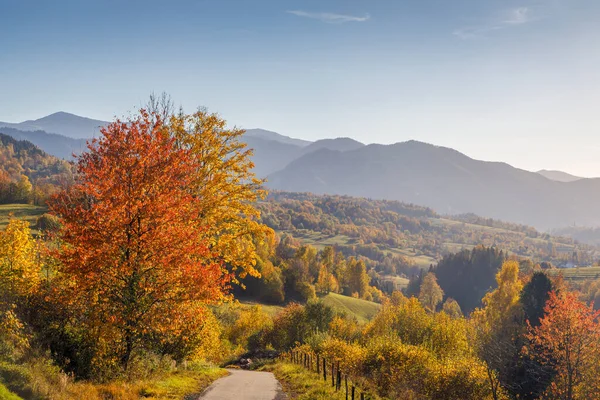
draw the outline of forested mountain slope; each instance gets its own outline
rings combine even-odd
[[[73,154],[78,154],[85,150],[86,150],[86,143],[87,139],[75,139],[58,134],[50,133],[41,130],[33,131],[24,131],[13,128],[4,127],[0,127],[0,133],[10,136],[18,140],[25,140],[32,143],[50,155],[67,160],[71,159]]]
[[[344,152],[322,149],[305,155],[290,163],[286,168],[269,176],[267,186],[272,189],[288,191],[348,195],[408,202],[430,207],[442,214],[458,214],[471,212],[480,215],[534,226],[542,230],[575,224],[600,225],[600,204],[595,200],[600,194],[600,179],[584,179],[572,182],[559,182],[550,180],[536,173],[515,168],[505,163],[480,161],[468,157],[455,150],[415,141],[410,141],[391,145],[370,145]]]
[[[59,185],[68,181],[72,176],[71,167],[69,163],[47,154],[30,142],[26,141],[19,141],[9,136],[0,133],[0,203],[26,203],[33,202],[40,203],[48,195],[54,192]]]

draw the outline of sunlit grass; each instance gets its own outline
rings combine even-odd
[[[380,304],[369,301],[341,295],[339,294],[330,293],[321,298],[323,302],[331,307],[335,310],[346,314],[351,317],[355,317],[360,322],[366,322],[372,319],[375,315],[380,310],[381,306]]]
[[[332,386],[330,381],[324,382],[320,376],[315,372],[309,371],[301,366],[289,363],[279,362],[272,364],[265,365],[262,369],[273,373],[280,382],[285,392],[289,395],[291,399],[306,400],[341,400],[345,399],[345,392],[336,392]]]

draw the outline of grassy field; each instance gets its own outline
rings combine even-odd
[[[369,301],[333,293],[328,294],[320,297],[323,302],[337,311],[345,314],[351,317],[355,317],[359,322],[363,323],[371,320],[376,313],[380,310],[381,306],[380,304]],[[263,304],[254,301],[244,300],[240,300],[241,308],[259,305],[264,312],[273,317],[283,310],[284,306]],[[399,280],[400,284],[409,281],[403,278],[393,277]],[[227,307],[226,304],[221,307]]]
[[[11,213],[14,218],[24,219],[29,222],[32,228],[35,224],[38,217],[48,211],[45,207],[37,206],[26,204],[5,204],[0,206],[0,229],[4,229],[4,228],[8,223]]]
[[[579,267],[581,268],[559,269],[558,268],[547,270],[551,274],[562,274],[565,279],[574,281],[593,280],[600,278],[600,267]]]
[[[310,245],[318,249],[321,249],[327,246],[344,245],[350,245],[354,244],[354,239],[344,235],[338,235],[332,236],[313,231],[302,229],[291,232],[292,231],[282,231],[278,233],[285,233],[290,234],[301,241],[302,243]],[[421,254],[417,254],[408,248],[387,248],[382,250],[394,254],[406,257],[414,262],[419,267],[426,270],[431,264],[435,264],[438,262],[434,258]]]
[[[353,243],[353,239],[347,236],[343,235],[335,235],[333,236],[324,234],[320,232],[313,231],[304,229],[300,229],[293,232],[293,236],[300,240],[304,243],[311,245],[319,249],[328,246],[343,245],[347,245]]]
[[[390,275],[384,275],[382,278],[383,282],[389,281],[393,282],[394,286],[398,291],[407,287],[409,282],[409,279],[402,277]]]
[[[381,308],[381,304],[338,294],[330,293],[320,298],[323,302],[339,312],[345,313],[346,315],[356,317],[359,322],[366,322],[372,319]]]
[[[257,305],[261,307],[262,311],[263,311],[270,316],[273,317],[278,314],[282,309],[283,311],[284,306],[276,305],[265,304],[253,301],[245,300],[240,300],[240,304],[244,307],[248,307],[255,306]]]

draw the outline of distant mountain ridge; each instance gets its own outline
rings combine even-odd
[[[79,116],[61,111],[35,120],[30,120],[17,123],[0,122],[0,127],[5,127],[17,129],[23,131],[43,131],[50,133],[58,134],[72,138],[79,139],[88,139],[97,136],[101,127],[108,125],[109,122],[105,121],[97,120]]]
[[[278,133],[262,129],[255,128],[253,129],[247,129],[245,133],[246,137],[252,137],[269,140],[276,141],[281,143],[293,145],[297,146],[302,147],[306,146],[312,143],[312,142],[306,140],[293,138],[286,136],[282,135]]]
[[[323,149],[305,155],[293,161],[283,169],[269,176],[267,186],[277,190],[326,194],[344,194],[353,196],[403,201],[430,207],[440,213],[453,214],[471,212],[482,216],[531,225],[543,229],[565,226],[574,223],[600,225],[600,203],[595,200],[600,194],[600,179],[586,179],[570,182],[559,182],[550,180],[539,174],[515,168],[505,163],[478,161],[455,150],[416,141],[409,141],[390,145],[373,144],[345,152]]]
[[[571,182],[586,178],[584,178],[572,175],[562,171],[552,170],[541,170],[536,172],[547,178],[555,181],[564,182]]]
[[[475,160],[453,149],[415,141],[411,141],[387,145],[374,144],[366,145],[350,138],[323,139],[314,142],[288,137],[275,132],[259,129],[247,129],[244,139],[253,151],[254,171],[259,178],[267,178],[267,187],[278,190],[324,194],[336,194],[402,201],[430,207],[442,214],[474,213],[481,216],[530,225],[543,230],[573,225],[600,226],[600,202],[595,201],[600,194],[600,179],[584,179],[558,171],[525,171],[504,163]],[[0,123],[0,131],[19,139],[27,139],[52,155],[68,159],[72,153],[78,153],[85,148],[85,137],[92,137],[106,122],[61,112],[36,120],[14,124]]]

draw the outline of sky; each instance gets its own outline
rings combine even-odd
[[[502,161],[527,170],[556,169],[583,176],[600,176],[600,0],[281,0],[59,1],[0,0],[0,121],[18,122],[62,111],[103,120],[125,115],[144,104],[151,92],[166,92],[187,111],[202,105],[220,114],[231,124],[246,128],[263,128],[306,140],[348,136],[365,143],[393,143],[413,139],[454,148],[476,159]]]

